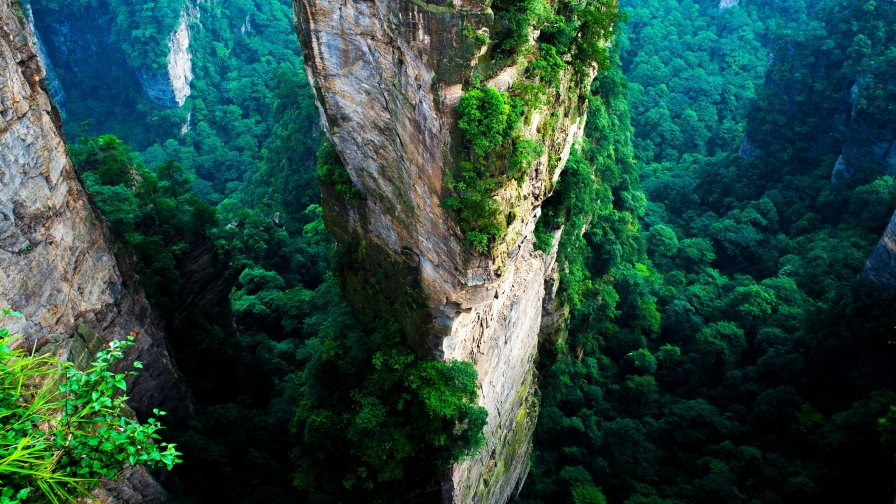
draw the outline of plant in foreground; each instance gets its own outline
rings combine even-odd
[[[11,335],[8,329],[0,328],[0,504],[49,501],[55,503],[73,501],[77,495],[87,495],[101,477],[111,478],[128,464],[164,465],[169,469],[181,460],[174,444],[155,443],[161,424],[153,417],[143,424],[128,415],[125,377],[138,372],[114,373],[108,369],[114,361],[123,357],[125,350],[134,344],[135,333],[131,333],[127,340],[110,342],[109,348],[100,351],[88,370],[77,370],[72,363],[61,362],[51,357],[10,348],[11,343],[21,335]],[[22,317],[18,313],[0,309],[0,321],[7,316]],[[138,369],[143,366],[136,360],[133,366]],[[162,411],[153,410],[157,416],[165,415]]]

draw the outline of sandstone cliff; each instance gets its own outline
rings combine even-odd
[[[349,198],[324,183],[323,196],[326,224],[346,256],[344,293],[353,306],[395,318],[404,328],[411,345],[420,355],[474,362],[479,374],[480,402],[489,412],[485,447],[471,459],[452,468],[443,479],[443,502],[505,503],[517,492],[526,477],[537,405],[533,364],[542,314],[545,281],[554,259],[533,247],[533,232],[543,200],[547,197],[585,123],[585,99],[568,72],[563,72],[556,91],[544,105],[532,107],[523,120],[522,135],[546,147],[522,180],[506,180],[494,195],[508,228],[483,255],[468,247],[454,213],[440,206],[452,193],[447,178],[467,156],[458,123],[457,104],[476,76],[486,85],[506,92],[527,78],[522,60],[493,58],[495,48],[487,35],[501,30],[505,19],[481,2],[363,1],[294,0],[296,23],[308,73],[321,113],[322,122],[354,184],[367,199]]]
[[[129,282],[116,263],[108,229],[91,203],[68,157],[60,129],[59,115],[48,99],[43,82],[44,71],[35,47],[35,38],[28,28],[21,5],[11,0],[0,0],[0,206],[0,306],[8,306],[22,312],[26,318],[11,321],[11,330],[25,334],[19,345],[40,348],[49,343],[60,346],[80,340],[90,345],[123,338],[131,331],[139,334],[135,346],[121,365],[128,366],[136,358],[146,363],[144,371],[130,385],[131,407],[141,415],[156,407],[166,408],[175,415],[190,414],[186,393],[180,392],[162,335],[141,290]]]

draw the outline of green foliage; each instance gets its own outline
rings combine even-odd
[[[490,41],[488,35],[479,32],[474,30],[472,24],[465,24],[462,32],[463,34],[476,42],[481,45],[487,45]]]
[[[559,73],[567,64],[568,59],[580,83],[587,84],[586,77],[593,68],[607,69],[610,65],[609,55],[605,44],[612,39],[619,17],[616,3],[604,0],[589,0],[584,2],[531,0],[520,1],[500,0],[492,4],[493,11],[504,20],[502,29],[493,37],[496,41],[495,46],[499,54],[504,54],[517,59],[527,57],[532,49],[532,31],[539,30],[539,36],[537,42],[538,56],[531,64],[531,70],[542,78],[551,87],[557,87]]]
[[[190,234],[203,235],[218,223],[217,210],[202,202],[193,191],[190,180],[180,165],[170,160],[160,164],[155,170],[146,169],[134,155],[130,147],[113,135],[94,137],[85,134],[69,147],[71,158],[82,175],[86,186],[120,242],[133,248],[138,260],[138,273],[151,301],[161,308],[169,308],[174,301],[179,275],[177,268],[178,260],[188,248],[185,241]]]
[[[647,241],[652,251],[658,254],[669,257],[675,255],[679,248],[679,241],[673,230],[667,226],[661,224],[653,226],[647,234]]]
[[[889,139],[891,107],[876,99],[890,91],[863,88],[872,76],[893,75],[887,54],[895,8],[874,4],[872,16],[863,3],[829,2],[744,3],[719,11],[718,3],[635,0],[626,5],[632,20],[619,44],[629,85],[638,166],[629,165],[623,155],[587,157],[589,142],[606,145],[625,137],[626,127],[598,108],[590,110],[583,155],[574,152],[542,217],[543,230],[565,225],[559,253],[561,289],[571,308],[567,342],[550,351],[540,387],[544,395],[531,471],[519,500],[525,503],[568,502],[575,487],[598,486],[610,501],[632,504],[678,502],[836,502],[848,500],[857,484],[883,501],[892,493],[891,397],[894,385],[887,358],[880,357],[895,324],[892,295],[857,278],[896,205],[880,148]],[[626,105],[613,103],[614,84],[609,71],[594,86],[617,114]],[[848,167],[832,179],[831,171],[841,153]],[[581,158],[607,160],[608,169],[595,170]],[[647,202],[636,193],[638,170]],[[647,233],[637,234],[638,219]]]
[[[50,357],[9,348],[20,335],[11,335],[7,328],[0,328],[0,408],[3,420],[0,432],[0,480],[4,502],[34,501],[67,502],[88,494],[101,477],[113,478],[127,464],[172,467],[181,461],[174,444],[156,442],[161,425],[154,417],[142,424],[131,418],[125,405],[126,377],[137,372],[115,373],[108,369],[114,361],[122,358],[126,349],[134,344],[134,334],[124,341],[113,341],[108,349],[102,350],[87,370],[77,370],[72,363],[59,362]],[[21,315],[7,310],[0,310],[0,318]],[[139,369],[142,365],[137,360],[133,366]],[[156,415],[165,415],[156,409]]]
[[[464,93],[458,104],[459,126],[473,150],[468,161],[460,163],[460,174],[447,179],[447,186],[456,192],[442,203],[444,207],[458,210],[460,227],[468,242],[478,254],[488,253],[494,242],[501,239],[512,218],[502,216],[493,198],[496,191],[508,179],[523,183],[533,162],[544,154],[544,146],[535,141],[515,136],[527,109],[540,106],[547,95],[546,86],[559,92],[561,75],[569,60],[578,78],[569,91],[578,97],[577,87],[587,86],[593,67],[606,68],[609,64],[605,42],[610,39],[618,18],[616,5],[602,0],[590,0],[584,4],[576,2],[546,2],[542,0],[527,0],[522,2],[496,1],[492,7],[503,22],[494,44],[497,53],[517,60],[528,56],[531,50],[532,30],[540,30],[536,56],[528,65],[527,76],[539,82],[518,83],[513,96],[489,87],[476,86]],[[473,38],[472,26],[466,24],[464,33]]]
[[[320,148],[317,153],[317,171],[320,182],[331,186],[338,191],[344,194],[347,200],[352,201],[358,201],[366,199],[364,195],[354,184],[351,180],[347,171],[342,161],[328,137],[325,137],[321,142]]]
[[[822,426],[825,422],[824,416],[813,407],[810,402],[805,402],[796,414],[793,422],[790,427],[791,432],[805,435],[809,435],[818,427]]]
[[[540,219],[536,224],[534,232],[535,244],[536,249],[546,253],[548,253],[554,248],[554,235],[550,233],[545,232],[542,221]]]
[[[652,355],[648,349],[644,348],[641,348],[632,352],[627,355],[634,367],[635,371],[644,374],[652,374],[656,372],[657,366],[656,358]]]
[[[625,53],[622,66],[630,82],[633,124],[639,133],[634,141],[639,158],[647,162],[677,161],[684,153],[698,153],[711,156],[720,151],[726,151],[740,140],[748,103],[763,78],[768,49],[761,44],[769,25],[762,23],[761,17],[744,7],[713,11],[706,2],[685,2],[653,0],[624,3],[620,6],[629,12],[629,20],[623,31]],[[769,17],[778,19],[785,7],[777,5]],[[682,194],[682,200],[691,195]]]
[[[552,87],[559,88],[561,72],[565,69],[566,65],[557,53],[556,48],[548,43],[538,44],[538,57],[529,65],[528,70],[534,75],[539,76],[544,83]]]
[[[498,50],[517,57],[524,57],[530,48],[532,30],[540,28],[553,18],[553,9],[549,2],[542,0],[526,0],[522,1],[500,0],[492,4],[492,9],[506,19],[504,29],[495,39]]]
[[[400,502],[415,491],[428,488],[439,478],[441,469],[478,449],[483,444],[482,429],[486,421],[486,410],[477,405],[476,373],[471,363],[422,361],[408,349],[398,326],[378,322],[368,325],[370,332],[358,329],[358,323],[345,319],[328,322],[319,339],[310,344],[310,361],[301,374],[295,399],[298,406],[293,428],[299,442],[295,485],[313,495],[328,495],[342,502]]]
[[[500,182],[487,174],[487,168],[480,164],[475,164],[468,162],[462,162],[460,176],[456,178],[450,174],[446,174],[446,185],[455,191],[457,195],[448,197],[443,201],[442,206],[457,211],[461,229],[465,231],[466,240],[478,253],[483,254],[488,252],[492,243],[504,235],[507,225],[500,212],[498,202],[494,199],[493,194],[499,186]]]
[[[572,490],[574,504],[606,504],[606,499],[600,489],[592,486],[577,486]]]
[[[457,108],[459,116],[458,126],[463,130],[467,138],[477,153],[482,156],[493,150],[504,142],[515,129],[520,118],[518,114],[512,115],[511,99],[507,94],[490,87],[473,88],[462,95]]]
[[[508,162],[507,173],[510,178],[515,180],[520,183],[524,181],[529,170],[533,163],[544,154],[545,150],[544,146],[531,140],[521,138],[517,138],[514,142],[513,154]]]
[[[455,192],[442,202],[441,206],[457,211],[460,228],[464,232],[467,242],[477,253],[484,254],[490,250],[492,245],[503,237],[512,219],[503,216],[494,195],[507,179],[512,179],[522,183],[533,162],[544,153],[544,147],[536,142],[514,136],[526,112],[526,107],[521,99],[489,87],[477,87],[465,93],[458,104],[459,126],[465,133],[465,139],[474,147],[469,160],[459,163],[460,174],[446,173],[446,186]]]

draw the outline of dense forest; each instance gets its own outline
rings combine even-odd
[[[896,207],[896,108],[896,4],[885,0],[723,0],[623,0],[618,6],[624,20],[590,88],[587,124],[541,214],[534,237],[545,252],[556,246],[560,285],[557,297],[570,311],[564,326],[540,338],[537,366],[540,410],[529,472],[517,503],[624,504],[839,502],[889,502],[894,494],[896,423],[892,335],[896,324],[893,293],[860,275]],[[182,452],[182,464],[156,473],[174,503],[394,503],[431,498],[442,469],[479,449],[487,411],[477,404],[477,374],[469,362],[426,360],[411,351],[397,322],[353,311],[341,296],[345,272],[353,259],[324,229],[320,184],[361,199],[323,131],[293,28],[292,2],[285,0],[235,0],[195,4],[203,29],[192,30],[193,91],[181,108],[164,108],[150,102],[129,72],[99,76],[98,70],[54,60],[65,95],[64,126],[73,163],[115,236],[119,258],[134,258],[140,285],[164,320],[172,354],[195,404],[194,418],[168,420],[162,437]],[[186,1],[164,0],[145,10],[119,0],[30,0],[39,29],[60,16],[94,16],[109,25],[107,63],[159,68],[161,37],[175,26]],[[213,292],[194,303],[198,267],[211,271]],[[539,2],[502,2],[498,8],[533,17]],[[547,24],[538,43],[560,45],[564,30]]]
[[[877,428],[893,402],[891,352],[887,343],[895,324],[890,293],[858,277],[894,209],[894,183],[884,159],[869,145],[893,131],[892,109],[884,97],[892,91],[885,64],[892,50],[894,8],[884,2],[827,2],[819,6],[790,2],[748,2],[723,10],[711,2],[646,1],[622,3],[630,15],[625,35],[616,41],[627,86],[622,79],[598,78],[602,98],[627,94],[629,105],[609,107],[619,124],[617,146],[586,146],[599,159],[632,160],[613,167],[634,182],[621,182],[630,192],[594,221],[607,223],[606,230],[592,225],[583,237],[591,246],[568,251],[565,259],[595,293],[583,297],[577,282],[565,282],[572,308],[569,335],[541,380],[544,402],[536,435],[537,450],[522,502],[604,502],[593,489],[599,487],[608,502],[834,502],[854,499],[858,491],[866,502],[887,502],[893,494],[893,449],[886,428]],[[621,225],[635,216],[641,227],[637,235]],[[850,169],[831,175],[842,152]]]

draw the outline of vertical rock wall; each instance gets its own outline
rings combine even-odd
[[[193,77],[192,70],[192,56],[189,49],[190,39],[190,33],[189,26],[194,20],[198,21],[199,9],[190,9],[188,5],[182,10],[179,24],[175,30],[169,34],[168,46],[169,52],[166,58],[166,65],[161,69],[143,68],[137,69],[137,75],[149,99],[159,105],[171,108],[181,107],[191,92],[190,83]]]
[[[567,74],[555,100],[530,115],[524,126],[524,136],[544,142],[546,153],[531,167],[524,182],[509,181],[496,195],[509,230],[487,255],[476,254],[466,246],[452,213],[438,205],[452,192],[446,187],[445,174],[454,170],[464,154],[456,113],[457,104],[473,73],[487,76],[485,84],[505,91],[524,77],[521,67],[489,60],[488,49],[461,32],[467,26],[480,33],[499,29],[503,21],[484,4],[474,1],[442,6],[417,0],[294,0],[296,24],[310,80],[315,92],[323,124],[355,185],[368,197],[364,201],[349,201],[331,188],[323,187],[325,222],[348,258],[343,293],[355,307],[395,318],[403,326],[412,347],[422,356],[473,361],[479,374],[480,402],[489,412],[485,447],[470,459],[450,469],[443,478],[443,502],[506,503],[521,486],[526,474],[537,408],[533,365],[541,319],[544,282],[554,259],[533,248],[533,232],[542,204],[559,174],[575,139],[582,135],[586,105],[577,90],[570,90]],[[549,116],[554,128],[544,128]]]
[[[29,28],[35,36],[35,48],[44,68],[45,72],[44,81],[47,88],[48,94],[57,108],[64,116],[65,110],[66,98],[63,87],[56,74],[53,66],[47,54],[44,44],[36,30],[33,12],[30,4],[24,6]]]
[[[80,340],[90,345],[124,338],[132,331],[138,334],[135,347],[130,350],[122,367],[130,367],[130,362],[137,358],[146,364],[143,371],[130,385],[130,406],[141,414],[149,413],[153,407],[163,407],[174,415],[190,415],[190,406],[186,394],[176,385],[176,375],[160,331],[139,288],[129,284],[130,278],[120,270],[113,253],[109,231],[90,201],[67,154],[57,110],[50,103],[43,85],[44,71],[35,47],[35,38],[28,28],[23,10],[17,1],[0,0],[0,307],[10,307],[23,313],[24,319],[7,319],[10,329],[24,334],[18,345],[41,348],[49,343],[65,346],[67,340]]]

